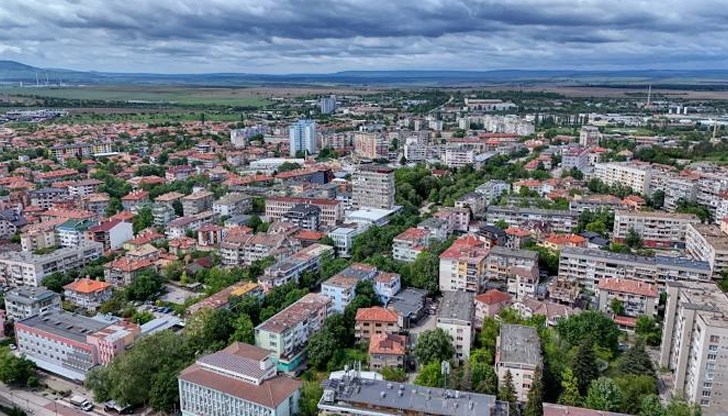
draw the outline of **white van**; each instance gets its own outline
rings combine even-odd
[[[84,397],[80,395],[73,395],[69,400],[72,405],[85,411],[89,411],[93,409],[94,405],[89,400]]]

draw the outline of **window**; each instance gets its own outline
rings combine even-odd
[[[708,389],[712,388],[712,382],[704,382],[703,388]]]
[[[707,357],[708,360],[711,361],[715,361],[717,356],[716,354],[708,354]]]
[[[710,342],[713,343],[718,343],[719,341],[719,336],[715,335],[711,335],[710,338]]]
[[[701,402],[701,406],[708,406],[710,404],[710,400],[708,399],[702,399]]]
[[[702,397],[710,397],[711,393],[711,391],[707,390],[703,390],[702,393]]]
[[[716,352],[718,350],[718,346],[716,345],[709,345],[708,349],[709,349],[710,352]]]

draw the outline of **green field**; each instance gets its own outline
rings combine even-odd
[[[192,105],[245,106],[263,106],[269,101],[260,92],[249,88],[179,87],[158,87],[152,86],[146,87],[116,86],[86,86],[82,87],[50,87],[40,88],[0,87],[0,95],[20,97],[54,98],[58,99],[114,102],[118,103],[130,102],[135,104],[166,105]]]

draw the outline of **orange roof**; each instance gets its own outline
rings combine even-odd
[[[493,305],[501,303],[508,302],[512,299],[510,294],[501,291],[496,289],[491,289],[482,294],[475,297],[475,301],[483,303],[487,305]]]
[[[614,278],[606,278],[600,280],[598,286],[600,290],[605,290],[614,291],[649,297],[658,297],[658,291],[656,285],[643,282],[638,280]]]
[[[383,333],[372,333],[369,346],[369,354],[380,354],[403,355],[405,354],[406,337],[402,335]]]
[[[84,278],[75,281],[64,286],[64,289],[80,293],[87,294],[103,291],[111,287],[111,284],[101,281],[93,280],[89,278]]]
[[[301,230],[293,236],[300,240],[304,240],[317,241],[325,237],[326,235],[325,233],[309,230]]]
[[[466,235],[461,237],[454,242],[450,248],[449,248],[440,255],[440,258],[458,258],[472,251],[481,251],[484,253],[476,253],[476,255],[485,255],[485,244],[472,235]]]
[[[617,315],[613,317],[613,320],[616,324],[625,326],[630,327],[635,327],[636,325],[636,318]]]
[[[398,322],[399,318],[398,314],[394,311],[383,307],[375,306],[376,307],[365,308],[361,308],[357,310],[356,321],[368,321],[391,322],[395,323]]]
[[[428,230],[412,227],[407,229],[403,232],[398,235],[393,239],[396,241],[404,241],[412,243],[421,242],[428,237],[430,233]]]
[[[520,237],[525,237],[530,236],[531,232],[525,229],[514,227],[510,227],[505,230],[505,233],[508,235]]]
[[[586,243],[586,238],[579,235],[573,234],[565,235],[557,234],[553,234],[546,237],[545,240],[550,243],[556,245],[573,244],[578,245]]]

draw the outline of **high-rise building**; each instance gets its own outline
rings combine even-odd
[[[392,209],[394,202],[395,187],[394,186],[394,170],[385,166],[375,165],[373,166],[364,166],[354,173],[352,183],[352,203],[354,207],[359,208],[365,207],[383,209]]]
[[[469,359],[474,329],[473,323],[474,317],[474,298],[473,293],[462,291],[448,291],[443,293],[443,297],[439,313],[437,319],[436,327],[443,330],[452,338],[455,349],[455,358],[461,362]]]
[[[690,282],[668,282],[661,351],[659,364],[661,368],[667,368],[673,372],[673,394],[683,396],[690,401],[701,406],[703,415],[716,415],[725,414],[725,410],[728,406],[728,397],[724,394],[728,386],[728,373],[725,364],[728,360],[728,297],[714,283]]]
[[[594,126],[582,126],[580,133],[580,145],[586,147],[590,147],[598,145],[601,135],[598,128]]]
[[[320,103],[320,110],[322,114],[330,114],[334,112],[336,108],[336,98],[335,94],[330,96],[321,98]]]
[[[542,365],[540,341],[538,334],[534,328],[520,325],[505,324],[501,326],[499,337],[497,337],[496,346],[497,351],[495,365],[498,377],[499,384],[505,380],[507,373],[511,372],[517,400],[524,402],[528,400],[528,394],[531,388],[536,368]]]
[[[371,159],[386,158],[388,155],[390,142],[383,134],[375,132],[357,132],[354,136],[354,151],[355,155],[362,158]]]
[[[301,119],[289,127],[290,154],[293,158],[299,151],[303,151],[309,154],[313,154],[317,153],[316,122],[312,120]]]

